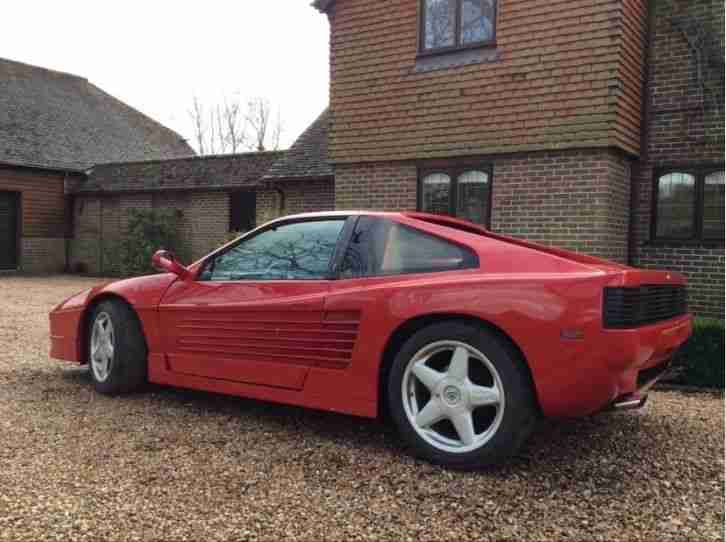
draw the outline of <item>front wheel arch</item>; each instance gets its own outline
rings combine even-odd
[[[534,397],[536,406],[541,416],[542,411],[532,373],[531,368],[524,353],[509,335],[499,327],[487,320],[472,316],[452,313],[441,313],[418,316],[410,319],[398,326],[389,338],[383,353],[379,369],[378,394],[378,417],[384,419],[389,418],[387,395],[388,376],[395,358],[402,346],[409,338],[422,329],[431,325],[446,322],[460,322],[466,324],[478,326],[494,334],[512,352],[516,359],[520,360],[526,370]]]
[[[79,343],[79,351],[81,354],[81,365],[89,365],[88,339],[91,321],[90,321],[96,306],[105,301],[112,301],[125,304],[140,322],[139,316],[132,304],[128,302],[125,298],[119,295],[111,293],[103,293],[90,301],[85,308],[79,322],[79,329],[77,335]],[[148,343],[144,334],[144,341]],[[141,326],[142,333],[143,335],[143,326]]]

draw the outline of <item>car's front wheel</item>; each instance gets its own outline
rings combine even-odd
[[[147,377],[147,348],[140,322],[132,309],[122,301],[106,300],[95,306],[91,315],[88,333],[88,355],[91,377],[96,391],[106,394],[115,394],[136,391],[142,387]]]
[[[531,432],[538,415],[534,394],[524,363],[499,337],[479,326],[464,322],[445,322],[426,327],[415,334],[405,343],[394,360],[388,379],[388,399],[391,414],[402,436],[419,456],[439,464],[464,469],[477,468],[497,463],[516,452]]]

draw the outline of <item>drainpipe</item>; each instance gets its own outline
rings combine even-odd
[[[649,131],[651,116],[650,91],[650,72],[652,48],[652,34],[655,27],[655,16],[656,2],[652,0],[647,0],[647,12],[644,49],[644,66],[643,82],[641,92],[642,99],[641,117],[640,156],[631,173],[630,214],[628,237],[628,254],[627,263],[632,267],[635,263],[638,246],[636,218],[638,217],[639,193],[641,186],[641,176],[649,161]]]
[[[69,194],[66,201],[66,214],[67,212],[64,235],[64,273],[70,273],[70,268],[71,238],[73,236],[75,212],[75,195]],[[63,184],[65,193],[68,180],[68,172],[64,172]]]
[[[285,211],[285,194],[283,190],[281,188],[277,187],[273,187],[273,189],[277,192],[278,196],[278,206],[279,216],[283,216]]]

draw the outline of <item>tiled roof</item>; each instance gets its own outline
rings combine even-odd
[[[312,6],[322,12],[326,12],[329,8],[334,2],[334,0],[314,0],[312,4]]]
[[[274,163],[263,179],[267,181],[280,180],[294,180],[327,178],[333,176],[333,170],[328,160],[328,139],[329,117],[328,108],[304,131],[281,159]]]
[[[178,134],[106,93],[81,77],[0,58],[0,163],[68,170],[83,170],[96,163],[116,161],[161,159],[194,155],[194,151]]]
[[[168,190],[213,190],[255,187],[272,164],[284,156],[285,151],[273,151],[226,155],[195,157],[179,159],[133,162],[101,164],[93,167],[85,181],[74,190],[78,194],[92,193],[146,192]]]

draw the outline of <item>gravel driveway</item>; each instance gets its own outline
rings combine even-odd
[[[142,395],[111,399],[93,393],[87,370],[47,358],[47,312],[56,302],[96,281],[72,277],[30,278],[0,276],[0,540],[79,539],[328,540],[677,540],[722,539],[724,518],[724,396],[704,393],[655,392],[645,410],[634,413],[607,414],[583,420],[543,422],[521,455],[502,468],[477,474],[449,472],[407,457],[391,430],[378,422],[209,394],[158,388]]]

